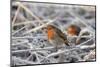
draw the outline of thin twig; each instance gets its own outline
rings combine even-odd
[[[13,25],[14,26],[23,25],[24,24],[25,25],[30,23],[34,23],[38,21],[36,20],[34,21],[30,21],[20,22]],[[44,22],[48,21],[50,20],[41,20]]]
[[[12,39],[29,39],[30,38],[31,39],[36,39],[37,38],[42,39],[40,38],[45,39],[47,39],[46,35],[40,35],[37,37],[28,36],[22,37],[12,37]]]
[[[26,26],[23,27],[16,31],[11,34],[13,35],[24,29]]]
[[[24,6],[26,5],[21,4],[23,3],[17,2],[18,5],[24,9],[32,16],[39,22],[42,24],[44,24],[44,22],[43,22],[31,11],[26,7]]]
[[[23,34],[23,35],[26,34],[27,34],[33,31],[34,32],[42,28],[47,26],[49,24],[55,21],[57,19],[53,19],[55,20],[49,21],[49,22],[37,27],[28,31]]]
[[[46,38],[47,35],[41,35],[43,36],[39,35],[39,37],[26,36],[24,37],[12,37],[12,39],[28,39],[29,38],[34,39],[38,38],[47,39],[47,36]],[[91,38],[93,36],[80,36],[80,38]],[[70,38],[78,38],[78,36],[67,36],[68,38],[72,37]]]
[[[36,64],[36,63],[26,60],[16,57],[13,57],[13,59],[26,64]]]
[[[12,26],[15,22],[20,9],[20,6],[18,6],[17,10],[13,19],[12,24]]]
[[[35,51],[46,50],[51,50],[55,47],[47,47],[45,48],[40,48],[32,49],[20,50],[12,51],[12,53],[16,52],[20,52],[29,51]]]
[[[29,43],[25,41],[24,42],[20,42],[15,44],[12,44],[12,46],[15,45],[19,45],[20,43],[20,45],[25,43]]]

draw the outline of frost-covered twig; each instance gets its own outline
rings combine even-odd
[[[38,55],[35,51],[34,54],[35,54],[37,59],[37,63],[40,63],[40,58],[39,60]]]
[[[40,36],[38,37],[27,36],[21,37],[12,37],[12,39],[26,39],[30,38],[33,39],[40,38],[47,39],[47,37],[46,36],[48,35],[41,35],[43,36],[38,35]],[[93,36],[80,36],[80,38],[91,38]],[[69,39],[69,37],[73,37],[77,38],[79,36],[67,36]]]
[[[19,45],[20,43],[20,45],[28,42],[26,41],[18,43],[14,44],[11,45]]]
[[[79,48],[72,48],[74,49],[69,49],[63,50],[56,52],[53,53],[48,55],[47,58],[49,58],[49,57],[61,54],[67,52],[78,49]]]
[[[25,24],[24,25],[35,22],[33,21],[27,21],[23,22],[16,23],[12,26],[17,26]]]
[[[36,20],[32,21],[28,21],[16,23],[12,26],[17,26],[25,24],[24,25],[31,23],[34,23],[38,21]],[[46,19],[47,20],[43,20],[41,21],[46,22],[50,20],[48,19],[49,20]]]
[[[20,62],[26,64],[37,64],[31,61],[25,60],[17,57],[13,57],[12,59],[18,61],[16,62]],[[15,64],[16,64],[16,63],[15,62]]]
[[[94,44],[92,45],[82,46],[79,48],[84,49],[95,48],[97,46]]]
[[[54,56],[62,53],[67,52],[78,49],[80,49],[81,46],[89,41],[91,41],[93,38],[90,39],[74,47],[70,49],[63,50],[58,52],[53,53],[47,56],[48,57]]]
[[[92,50],[84,57],[84,60],[88,61],[91,60],[95,61],[96,53],[95,54],[95,50],[96,49]]]
[[[24,29],[26,26],[23,27],[18,30],[13,32],[12,35],[13,35]]]
[[[18,6],[17,10],[13,19],[12,24],[12,26],[15,22],[20,9],[20,6]]]
[[[53,19],[55,20],[49,21],[49,22],[42,25],[30,30],[25,32],[24,34],[25,34],[29,33],[33,31],[34,32],[42,28],[55,21],[57,19]]]
[[[44,24],[44,22],[43,22],[32,12],[26,7],[24,6],[26,5],[21,4],[23,3],[17,2],[18,5],[24,9],[32,16],[39,22],[42,24]]]
[[[44,47],[46,48],[41,48],[31,49],[21,50],[11,51],[14,53],[15,52],[19,52],[30,51],[37,51],[44,50],[42,51],[47,50],[51,50],[55,47]]]
[[[43,38],[41,39],[47,39],[46,35],[41,35],[43,36],[35,37],[30,36],[18,37],[12,37],[12,39],[30,39],[28,38],[33,39],[41,38],[39,39]]]
[[[76,46],[79,47],[88,42],[94,39],[96,37],[92,37],[94,38],[91,38],[88,40]]]

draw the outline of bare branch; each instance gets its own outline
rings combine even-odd
[[[39,22],[42,24],[44,24],[34,13],[33,15],[33,11],[32,13],[27,7],[24,6],[26,5],[21,4],[23,3],[17,2],[18,5],[24,9],[32,16]]]
[[[20,9],[20,6],[18,6],[17,10],[13,19],[12,24],[12,26],[15,22]]]

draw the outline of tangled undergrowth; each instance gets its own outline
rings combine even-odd
[[[85,6],[79,5],[81,6],[75,5],[69,5],[57,4],[43,3],[19,2],[14,2],[13,0],[12,5],[11,15],[11,19],[12,29],[11,27],[12,33],[11,31],[12,39],[11,49],[12,57],[12,65],[20,65],[39,64],[56,63],[60,63],[64,62],[69,63],[79,62],[88,61],[94,61],[96,60],[95,55],[96,55],[95,52],[95,33],[95,22],[95,6]],[[69,42],[70,46],[66,47],[62,47],[57,50],[59,51],[55,51],[54,47],[48,42],[47,37],[47,30],[44,28],[49,24],[53,24],[57,26],[58,28],[62,30],[62,32],[66,34],[67,35],[66,30],[69,25],[74,24],[80,27],[81,29],[81,31],[79,35],[77,36],[67,36],[70,43]],[[81,42],[77,45],[75,45],[75,40],[76,40],[79,39],[80,41]],[[61,55],[63,56],[60,56]]]

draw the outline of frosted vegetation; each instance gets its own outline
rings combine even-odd
[[[94,61],[96,60],[95,55],[95,29],[96,31],[95,22],[95,6],[86,6],[72,5],[54,4],[40,3],[22,2],[12,2],[11,13],[11,20],[12,28],[11,26],[12,33],[11,31],[12,39],[11,50],[12,54],[11,59],[12,57],[12,65],[20,65],[39,64],[56,63],[60,63],[64,62],[69,63],[79,62],[88,61]],[[47,36],[47,32],[46,27],[49,24],[53,24],[57,26],[60,30],[67,35],[67,34],[66,30],[69,25],[74,24],[80,27],[81,29],[81,31],[79,35],[77,36],[66,36],[68,37],[70,46],[68,47],[63,47],[58,49],[58,51],[55,51],[54,47],[48,42]],[[75,46],[75,41],[72,40],[78,40],[76,39],[80,39],[80,44],[76,45]]]

